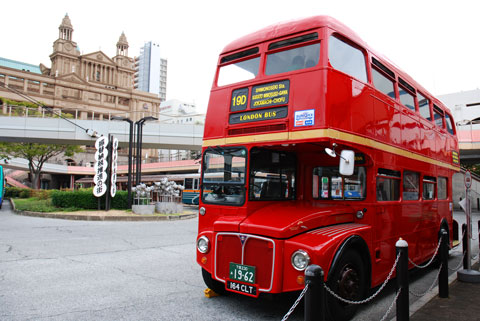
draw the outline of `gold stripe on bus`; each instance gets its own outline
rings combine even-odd
[[[215,146],[227,144],[240,144],[257,142],[278,141],[293,141],[305,139],[312,139],[321,137],[341,140],[386,151],[397,155],[452,169],[452,170],[458,171],[460,166],[454,166],[450,164],[411,152],[383,143],[367,138],[333,129],[315,129],[313,130],[307,130],[281,133],[263,134],[224,138],[220,139],[204,140],[203,143],[203,147]]]

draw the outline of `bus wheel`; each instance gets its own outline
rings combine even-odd
[[[216,280],[212,278],[211,274],[209,272],[202,268],[202,275],[204,282],[208,288],[209,288],[218,294],[224,295],[228,294],[228,293],[225,288],[225,284]]]
[[[365,266],[358,252],[350,249],[345,252],[340,259],[328,279],[327,284],[330,289],[341,297],[351,301],[359,301],[364,297],[366,290],[366,279],[367,281]],[[337,321],[343,321],[350,320],[356,312],[358,305],[348,304],[334,297],[330,294],[327,294],[328,305],[327,305],[330,319]]]

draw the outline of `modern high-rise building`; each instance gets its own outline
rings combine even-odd
[[[139,90],[157,94],[162,101],[166,100],[167,69],[167,60],[160,57],[160,46],[152,41],[145,43],[141,49],[139,57],[135,57],[135,70],[134,87]]]

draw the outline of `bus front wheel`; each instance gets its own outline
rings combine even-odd
[[[367,280],[365,266],[359,252],[350,249],[344,253],[334,268],[328,279],[327,284],[330,289],[339,296],[350,301],[359,301],[365,296]],[[356,312],[358,305],[350,304],[344,302],[336,298],[328,293],[327,295],[329,316],[331,320],[340,321],[350,320]]]

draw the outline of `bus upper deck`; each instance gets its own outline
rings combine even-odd
[[[225,124],[221,126],[205,126],[204,147],[210,146],[277,141],[292,143],[313,140],[323,137],[327,140],[339,139],[358,142],[365,145],[399,154],[405,154],[417,160],[433,159],[452,169],[459,170],[458,146],[453,118],[446,107],[406,74],[368,47],[355,33],[333,18],[320,16],[269,27],[233,42],[225,48],[219,58],[217,71],[211,94],[206,123]]]

